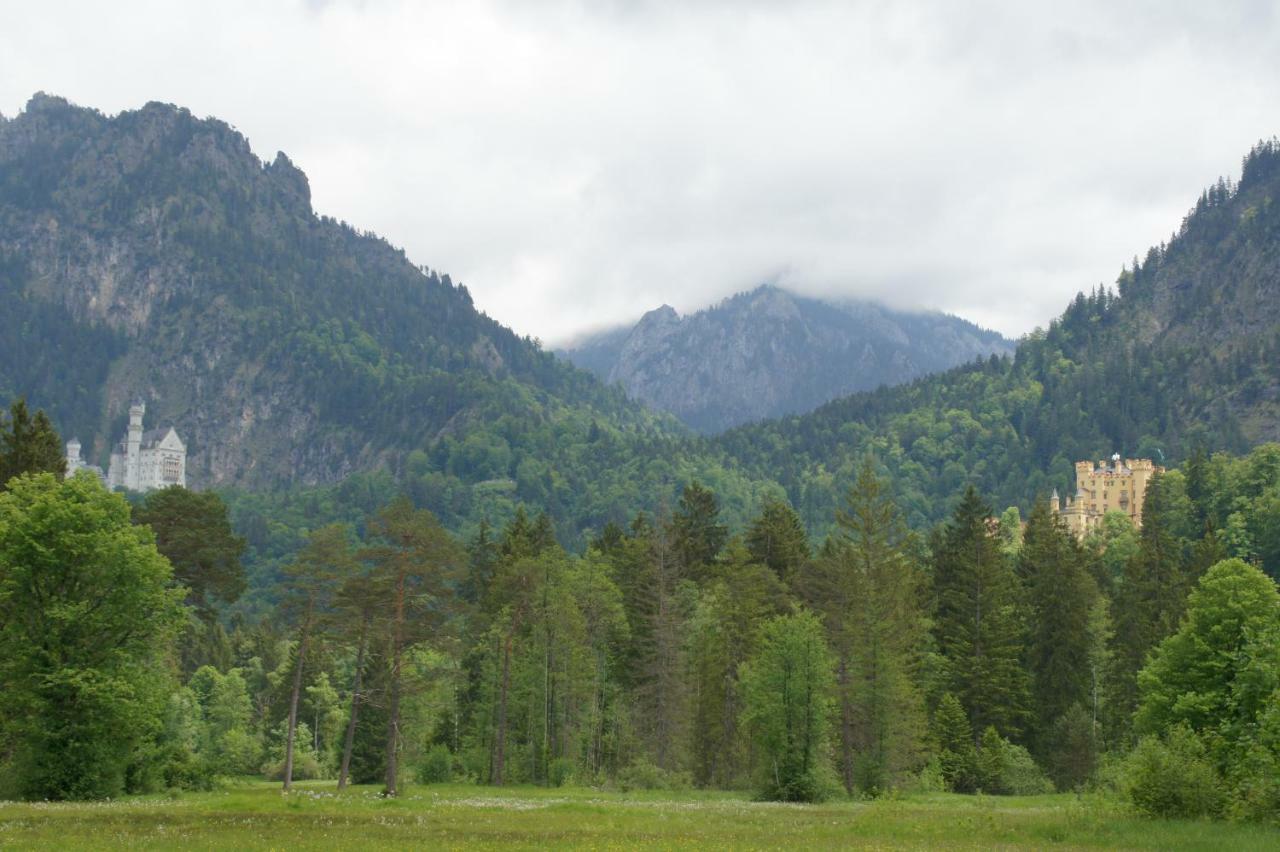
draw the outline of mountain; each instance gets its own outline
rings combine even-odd
[[[1112,289],[1080,294],[1049,326],[1022,339],[1011,356],[994,355],[936,374],[835,399],[815,409],[700,437],[480,313],[463,286],[415,264],[383,239],[313,213],[306,176],[282,154],[264,163],[230,125],[158,103],[110,117],[41,94],[16,117],[0,120],[0,399],[23,393],[98,463],[123,428],[128,401],[140,395],[148,401],[148,427],[172,422],[188,443],[191,484],[221,489],[258,565],[289,558],[309,529],[334,518],[354,521],[397,493],[405,492],[455,530],[470,536],[482,521],[501,525],[520,503],[549,513],[565,543],[576,546],[606,525],[671,506],[679,487],[696,478],[716,491],[727,523],[739,530],[767,496],[786,494],[815,534],[825,532],[864,455],[874,454],[914,527],[938,521],[964,486],[973,483],[1000,508],[1071,486],[1074,460],[1120,453],[1179,461],[1196,448],[1239,450],[1280,435],[1280,142],[1264,142],[1247,155],[1238,185],[1221,181],[1202,195],[1172,239],[1129,266]],[[780,298],[766,289],[739,300]]]
[[[266,163],[255,157],[246,138],[222,121],[196,118],[183,108],[156,103],[111,117],[41,93],[16,118],[0,119],[0,335],[0,397],[24,394],[51,411],[66,437],[79,436],[91,460],[100,462],[123,428],[129,401],[141,397],[148,402],[148,424],[173,423],[189,446],[188,473],[193,486],[277,487],[338,481],[358,470],[401,467],[410,451],[466,440],[480,423],[485,430],[505,416],[518,417],[525,431],[571,419],[620,433],[661,433],[675,428],[477,311],[466,289],[412,262],[385,241],[312,211],[308,179],[282,152]],[[480,476],[508,477],[514,467],[482,461],[472,465]]]
[[[1114,288],[1079,294],[1060,317],[1022,340],[1012,358],[993,358],[899,386],[851,396],[830,403],[809,414],[741,427],[715,439],[731,466],[749,475],[767,473],[785,487],[809,524],[832,515],[841,489],[851,482],[857,463],[870,451],[883,463],[916,526],[939,520],[958,491],[972,482],[998,506],[1027,505],[1031,499],[1073,486],[1072,462],[1109,457],[1114,452],[1178,462],[1198,448],[1242,451],[1261,442],[1280,440],[1280,141],[1259,143],[1246,157],[1238,185],[1222,179],[1203,194],[1167,244],[1152,248],[1123,272]]]
[[[713,307],[682,318],[668,305],[649,312],[630,329],[613,329],[587,339],[559,354],[610,383],[619,383],[631,397],[675,416],[693,429],[710,434],[746,422],[808,411],[834,398],[885,385],[894,385],[988,355],[1012,353],[1013,342],[964,320],[943,314],[895,311],[867,301],[835,303],[803,297],[768,285],[734,296]]]

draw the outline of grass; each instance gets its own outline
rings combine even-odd
[[[1280,849],[1280,832],[1260,826],[1186,821],[1150,820],[1130,815],[1109,799],[1068,795],[996,798],[933,794],[862,803],[845,801],[807,806],[753,802],[739,795],[721,793],[609,792],[588,789],[492,788],[450,785],[412,787],[398,800],[383,800],[374,787],[358,787],[337,796],[331,783],[303,783],[286,797],[275,784],[245,781],[211,793],[140,797],[101,803],[0,803],[0,848],[284,849],[493,848],[555,848],[630,849],[638,847],[700,849],[914,848],[1003,849]]]

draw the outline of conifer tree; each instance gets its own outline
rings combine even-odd
[[[348,717],[339,769],[338,790],[346,788],[350,776],[358,729],[362,721],[362,711],[369,703],[368,696],[371,691],[367,678],[373,656],[370,649],[375,621],[381,603],[376,585],[367,571],[353,571],[345,580],[338,591],[336,599],[337,617],[336,631],[348,642],[354,642],[356,649],[348,707]],[[369,772],[374,778],[381,777],[383,767],[379,760],[377,766]],[[384,726],[375,722],[372,729],[383,730]]]
[[[1175,511],[1173,489],[1166,475],[1157,474],[1147,486],[1138,552],[1126,565],[1117,593],[1114,607],[1115,631],[1113,638],[1111,727],[1121,735],[1128,731],[1131,716],[1138,703],[1137,674],[1146,663],[1148,655],[1161,640],[1175,631],[1183,613],[1189,585],[1183,541],[1177,537],[1172,516]]]
[[[234,533],[226,504],[216,492],[195,492],[179,485],[151,491],[134,513],[134,523],[149,525],[155,534],[158,549],[173,564],[175,580],[188,590],[187,600],[208,623],[214,620],[217,605],[235,602],[246,588],[246,580],[241,559],[247,546],[245,539]]]
[[[1073,706],[1086,706],[1090,700],[1093,683],[1091,663],[1091,653],[1095,643],[1091,634],[1091,619],[1098,597],[1096,585],[1086,567],[1086,557],[1075,538],[1041,500],[1036,502],[1029,516],[1018,561],[1019,573],[1026,586],[1029,603],[1030,623],[1028,642],[1028,662],[1032,675],[1032,707],[1034,714],[1031,740],[1039,756],[1044,757],[1051,746],[1053,724]]]
[[[938,749],[938,759],[942,776],[949,790],[956,792],[970,792],[974,787],[973,767],[975,746],[973,732],[964,708],[954,694],[948,692],[943,694],[935,711],[932,722],[932,737]]]
[[[810,556],[809,541],[803,525],[797,513],[787,502],[774,498],[768,498],[764,504],[759,515],[752,523],[746,535],[746,545],[754,562],[768,566],[783,582],[789,582]]]
[[[66,473],[66,462],[64,452],[60,439],[43,410],[38,410],[32,417],[23,398],[13,401],[7,418],[0,410],[0,492],[4,491],[10,479],[23,473],[49,472],[61,479]]]
[[[714,492],[694,480],[683,489],[671,521],[674,545],[679,561],[692,578],[701,579],[719,554],[728,538],[728,529],[719,519],[719,505]]]
[[[964,707],[973,730],[980,731],[991,725],[1008,738],[1018,737],[1029,717],[1029,676],[1022,662],[1025,646],[1025,620],[1023,615],[1020,583],[991,530],[990,509],[971,485],[935,541],[933,558],[936,605],[934,628],[938,646],[944,659],[947,685]]]
[[[373,542],[360,555],[372,564],[372,579],[383,600],[383,622],[388,670],[386,698],[387,724],[385,735],[385,796],[396,796],[398,791],[398,757],[401,738],[401,705],[404,689],[404,657],[408,651],[430,639],[438,639],[452,608],[452,591],[458,581],[463,559],[462,550],[428,510],[415,510],[408,498],[398,498],[369,520],[368,529]]]
[[[927,640],[922,597],[923,577],[910,555],[911,535],[868,456],[837,517],[838,535],[823,551],[801,584],[811,605],[824,616],[836,662],[840,750],[838,764],[846,791],[879,792],[919,763],[925,726],[923,700],[917,681],[919,660]]]

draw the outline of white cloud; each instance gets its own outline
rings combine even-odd
[[[1280,24],[1269,4],[1142,3],[1024,3],[417,3],[413,2],[21,3],[0,2],[0,111],[12,116],[37,89],[112,113],[162,99],[222,118],[244,131],[261,157],[283,148],[309,175],[317,209],[387,236],[415,259],[468,284],[481,308],[520,331],[556,342],[577,331],[629,319],[665,301],[687,311],[772,278],[813,294],[857,295],[950,310],[1016,335],[1048,320],[1077,290],[1113,280],[1123,262],[1169,235],[1205,184],[1231,172],[1252,143],[1279,130]]]

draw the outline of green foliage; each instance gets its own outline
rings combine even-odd
[[[1094,679],[1092,652],[1098,641],[1093,615],[1099,599],[1098,589],[1086,566],[1086,557],[1075,538],[1049,511],[1044,501],[1038,501],[1028,519],[1023,545],[1018,556],[1018,571],[1025,585],[1029,608],[1027,664],[1031,672],[1032,718],[1031,735],[1038,756],[1044,758],[1057,740],[1052,731],[1053,724],[1072,708],[1091,704]]]
[[[187,602],[209,618],[215,605],[233,603],[245,589],[246,581],[241,559],[246,546],[245,540],[233,533],[226,505],[215,492],[194,492],[178,485],[150,492],[133,513],[135,524],[150,526],[155,535],[157,547],[173,566],[174,579],[188,590]]]
[[[1140,733],[1155,733],[1184,722],[1194,731],[1220,730],[1229,740],[1253,728],[1271,697],[1271,691],[1235,682],[1242,677],[1263,678],[1263,683],[1280,684],[1280,669],[1274,669],[1274,643],[1280,635],[1280,596],[1275,583],[1256,568],[1236,559],[1219,562],[1204,576],[1189,598],[1186,617],[1180,630],[1162,642],[1138,678],[1141,702],[1134,724]],[[1271,671],[1255,671],[1261,664]]]
[[[1209,758],[1202,740],[1185,725],[1180,724],[1169,730],[1164,737],[1150,735],[1142,737],[1125,764],[1125,792],[1138,812],[1151,816],[1189,818],[1218,816],[1226,803],[1222,780]]]
[[[920,682],[921,662],[928,644],[923,575],[914,557],[915,541],[868,457],[837,516],[838,532],[796,582],[809,606],[823,615],[836,663],[839,754],[839,770],[847,792],[875,795],[897,786],[922,763],[925,710]]]
[[[758,515],[747,531],[745,541],[753,559],[758,563],[768,566],[781,580],[790,581],[810,557],[810,550],[807,534],[799,516],[789,504],[775,498],[767,498]]]
[[[161,732],[172,682],[169,669],[170,647],[181,619],[180,592],[169,589],[172,569],[157,551],[150,531],[130,525],[128,504],[87,473],[62,482],[50,473],[17,477],[0,496],[0,683],[1,741],[12,743],[20,793],[29,798],[96,798],[121,794],[129,768],[142,762]]]
[[[291,766],[292,778],[296,780],[306,780],[324,777],[324,771],[319,756],[312,747],[311,731],[305,722],[299,722],[296,727]],[[268,760],[261,766],[261,774],[270,780],[279,781],[285,778],[288,727],[282,724],[271,732]]]
[[[1075,704],[1055,720],[1049,732],[1049,744],[1047,749],[1046,766],[1057,789],[1064,791],[1080,789],[1093,777],[1099,761],[1101,744],[1099,726],[1085,709],[1079,704]]]
[[[947,692],[941,698],[932,718],[931,733],[937,749],[938,768],[946,788],[954,792],[971,792],[976,789],[978,780],[974,774],[975,745],[972,729],[963,707],[954,694]]]
[[[802,611],[794,615],[777,616],[764,624],[760,649],[743,674],[747,724],[762,755],[763,797],[784,801],[820,801],[828,795],[827,742],[834,684],[833,663],[820,620],[812,614]]]
[[[634,790],[670,790],[677,791],[687,789],[691,786],[691,781],[687,773],[661,769],[646,758],[641,756],[618,771],[617,784],[620,791],[627,792]]]
[[[677,508],[672,518],[675,553],[690,576],[701,577],[706,568],[712,564],[728,539],[728,528],[719,521],[720,508],[715,494],[695,480],[684,487]]]
[[[428,751],[418,766],[417,775],[417,782],[424,784],[438,784],[450,782],[453,778],[453,757],[447,746],[440,744],[435,744]]]
[[[24,399],[20,398],[13,402],[7,417],[0,410],[0,491],[4,490],[10,479],[24,473],[49,472],[60,478],[64,475],[66,466],[62,444],[44,411],[39,409],[33,417],[29,413]]]
[[[989,534],[988,521],[992,512],[971,487],[957,506],[951,521],[936,535],[933,548],[933,579],[937,602],[933,630],[945,664],[947,687],[961,702],[975,731],[993,725],[1005,735],[1015,736],[1023,730],[1028,718],[1029,678],[1022,661],[1025,649],[1026,631],[1020,583],[1008,559],[999,550],[997,540]]]

